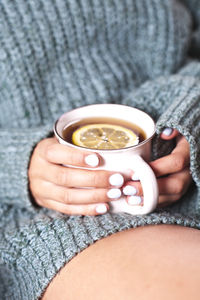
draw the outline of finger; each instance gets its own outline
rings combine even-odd
[[[168,205],[169,205],[177,201],[181,198],[181,195],[177,194],[173,195],[160,195],[158,201],[158,207],[162,207]],[[145,201],[143,197],[141,196],[127,196],[126,200],[129,205],[136,206],[140,206],[144,205],[144,201]],[[148,200],[149,199],[145,200],[148,201]]]
[[[191,152],[190,151],[190,146],[188,142],[184,136],[179,135],[177,138],[177,144],[173,151],[172,152],[178,151],[182,151],[187,150],[187,153]]]
[[[189,168],[187,168],[182,171],[168,176],[157,179],[159,191],[160,196],[161,195],[183,195],[188,188],[192,180],[191,174],[190,173]],[[124,195],[129,196],[143,196],[143,191],[141,183],[138,181],[139,182],[127,181],[122,191]]]
[[[122,175],[118,173],[115,173],[103,170],[86,170],[78,168],[71,168],[53,164],[47,163],[45,168],[46,172],[41,173],[39,169],[35,175],[35,177],[43,179],[46,181],[49,181],[57,185],[68,187],[86,187],[107,188],[110,186],[115,186],[119,187],[123,185],[124,179]]]
[[[161,134],[160,137],[165,140],[170,140],[176,137],[180,134],[176,129],[170,128],[165,128]]]
[[[137,196],[128,196],[126,200],[129,205],[134,206],[143,206],[143,201],[144,201],[143,197]]]
[[[162,207],[168,205],[170,205],[177,201],[181,198],[181,195],[175,194],[177,195],[160,195],[158,201],[158,207]],[[126,200],[129,205],[136,206],[140,206],[144,205],[144,201],[145,201],[143,197],[141,196],[127,196],[127,198]],[[145,200],[148,201],[148,200],[149,199]]]
[[[157,204],[158,208],[159,208],[171,205],[178,201],[181,197],[182,196],[177,194],[175,195],[163,195],[159,196],[158,202],[158,206]]]
[[[159,189],[159,194],[162,195],[177,195],[182,196],[187,190],[192,180],[191,174],[190,173],[189,168],[187,168],[182,171],[174,174],[172,174],[166,177],[160,178],[157,180]]]
[[[71,215],[100,215],[106,213],[109,209],[109,208],[108,204],[104,203],[93,204],[87,205],[70,205],[58,202],[51,199],[45,199],[47,200],[43,201],[38,200],[38,204],[42,206],[43,207],[57,211],[64,214]]]
[[[37,198],[41,198],[52,199],[52,200],[67,204],[88,204],[102,202],[107,202],[111,200],[117,199],[121,196],[121,192],[120,189],[115,188],[111,189],[90,189],[84,188],[86,189],[67,188],[55,185],[49,182],[40,180],[35,180],[33,185],[36,185],[33,188],[35,192],[35,197]],[[37,191],[37,187],[39,187],[38,189]]]
[[[143,191],[142,186],[140,182],[141,181],[133,181],[135,182],[131,181],[127,181],[122,190],[123,194],[126,196],[143,196]]]
[[[93,152],[89,152],[85,150],[81,150],[64,145],[62,145],[56,142],[52,142],[54,143],[49,143],[45,148],[45,150],[43,154],[43,157],[47,160],[52,163],[58,164],[69,165],[87,167],[96,167],[98,166],[100,161],[100,157],[95,153]]]
[[[168,155],[158,159],[154,161],[149,163],[153,170],[157,178],[158,177],[181,171],[185,168],[189,166],[190,160],[190,156],[188,152],[187,145],[186,147],[176,148],[172,153]],[[182,148],[182,152],[181,150]]]

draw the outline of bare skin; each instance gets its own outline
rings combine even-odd
[[[199,251],[200,245],[200,234],[199,230],[170,225],[143,226],[142,227],[115,234],[97,242],[76,256],[60,271],[47,288],[42,300],[103,300],[131,300],[135,299],[142,300],[186,300],[190,299],[194,300],[198,300],[200,296],[199,287],[200,261]]]

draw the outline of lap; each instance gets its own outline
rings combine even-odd
[[[46,291],[43,300],[50,300],[54,299],[61,300],[98,300],[103,299],[116,300],[120,299],[129,300],[136,299],[140,300],[147,299],[160,299],[164,300],[171,299],[199,299],[200,293],[198,289],[200,269],[200,257],[199,253],[200,245],[200,230],[171,225],[155,225],[136,228],[114,234],[95,243],[83,251],[66,264],[52,281]]]

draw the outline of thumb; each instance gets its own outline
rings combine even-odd
[[[160,136],[162,139],[166,140],[170,140],[178,136],[179,134],[178,130],[171,128],[165,128],[162,132]]]

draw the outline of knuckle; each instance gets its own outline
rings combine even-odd
[[[52,157],[54,153],[54,145],[48,145],[45,147],[44,154],[45,156],[48,161],[51,161]]]
[[[92,191],[91,198],[93,203],[94,201],[94,203],[101,202],[102,201],[102,197],[101,193],[100,193],[96,191]]]
[[[64,206],[60,208],[59,209],[60,212],[66,214],[71,215],[72,213],[72,211],[69,206],[65,205],[67,206]]]
[[[38,142],[34,149],[33,153],[37,153],[35,152],[40,153],[42,148],[43,148],[43,143],[44,145],[43,140],[42,140]]]
[[[184,155],[176,155],[174,162],[175,167],[177,171],[180,171],[184,169],[185,161],[185,160],[183,156]]]
[[[39,196],[40,194],[40,188],[39,190],[38,185],[34,179],[33,182],[32,180],[29,184],[29,187],[31,192],[34,197],[35,198]]]
[[[101,171],[100,170],[98,174],[97,172],[97,176],[96,183],[98,183],[99,187],[106,188],[109,186],[110,186],[109,180],[110,176],[110,173],[106,171],[102,170]]]
[[[84,162],[83,156],[84,155],[80,152],[75,151],[71,149],[69,149],[68,152],[69,160],[71,164],[78,165],[84,165],[83,160]]]
[[[31,180],[29,180],[29,188],[32,194],[34,194],[34,188],[33,181]]]
[[[46,141],[46,139],[39,141],[36,147],[38,149],[44,148],[43,147]]]
[[[44,206],[42,199],[39,198],[41,197],[35,197],[34,199],[36,203],[40,206]]]
[[[28,175],[29,181],[31,181],[35,174],[35,173],[32,167],[30,166],[28,170]]]
[[[68,177],[67,170],[63,169],[65,168],[60,168],[57,173],[56,175],[57,175],[56,181],[58,185],[65,186],[67,185]]]
[[[98,187],[98,179],[99,177],[97,172],[91,171],[90,174],[90,181],[93,187]]]
[[[179,179],[175,179],[174,182],[174,191],[175,195],[181,195],[184,187],[184,183],[183,180]]]
[[[36,151],[40,153],[43,153],[44,148],[48,145],[49,145],[50,142],[48,141],[51,139],[47,138],[49,139],[44,139],[38,142],[38,143],[35,148],[35,152]]]
[[[98,171],[92,170],[91,173],[91,183],[94,187],[105,188],[109,186],[109,178],[110,174],[108,172],[108,174],[104,171],[100,170]]]
[[[68,190],[65,190],[63,193],[62,197],[62,201],[66,204],[71,204],[70,201],[70,194]]]

